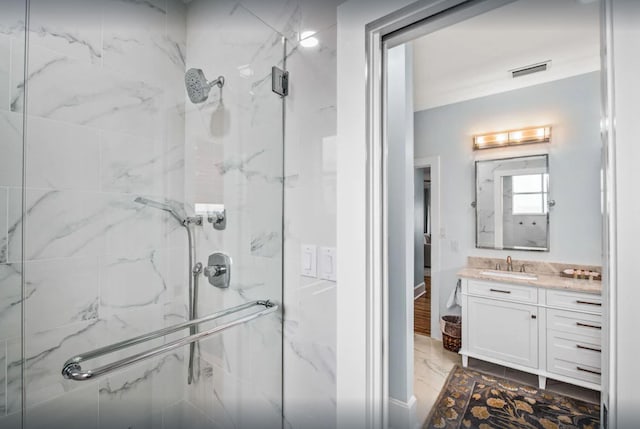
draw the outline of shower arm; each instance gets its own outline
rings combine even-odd
[[[220,76],[216,79],[208,83],[209,88],[213,88],[214,86],[218,86],[218,88],[222,88],[223,87],[225,83],[225,78],[222,76]]]

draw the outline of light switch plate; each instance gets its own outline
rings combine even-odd
[[[319,278],[335,282],[337,277],[336,256],[336,247],[321,247],[319,250]]]
[[[317,278],[317,246],[313,245],[301,245],[301,275],[303,276]]]

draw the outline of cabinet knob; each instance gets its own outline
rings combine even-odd
[[[537,315],[533,314],[531,315],[531,319],[537,319]]]

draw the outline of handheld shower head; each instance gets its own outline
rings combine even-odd
[[[180,216],[175,209],[168,204],[150,200],[142,197],[137,197],[134,201],[141,204],[154,208],[165,211],[172,215],[180,224],[184,226],[186,221],[186,218]]]
[[[201,69],[190,68],[185,75],[185,83],[187,92],[191,101],[195,104],[201,103],[207,100],[210,91],[213,86],[217,86],[221,89],[224,85],[225,81],[224,76],[220,76],[215,80],[209,83]]]

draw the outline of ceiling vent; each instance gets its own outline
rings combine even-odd
[[[545,62],[530,65],[516,69],[510,70],[513,78],[515,78],[535,73],[547,71],[549,69],[551,61],[550,60]]]

